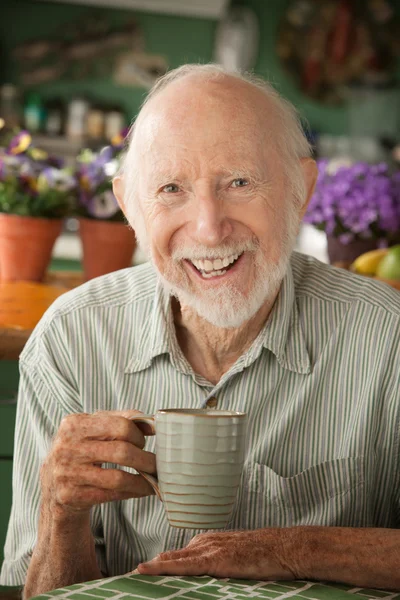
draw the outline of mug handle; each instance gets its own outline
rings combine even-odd
[[[163,501],[160,490],[158,481],[156,477],[142,471],[137,471],[151,486],[155,492],[155,493],[161,502]],[[156,433],[154,415],[139,415],[130,418],[131,421],[138,423],[144,423],[149,425],[153,434]]]

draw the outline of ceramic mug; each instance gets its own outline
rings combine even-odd
[[[157,478],[141,471],[140,474],[151,484],[157,495],[164,503],[169,523],[175,527],[195,529],[211,529],[224,528],[228,523],[234,504],[241,476],[244,461],[247,414],[239,412],[207,409],[162,409],[154,415],[140,415],[131,419],[137,423],[147,423],[156,435],[156,456]]]

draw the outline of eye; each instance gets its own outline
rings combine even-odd
[[[168,184],[164,186],[161,191],[167,193],[177,193],[179,190],[178,186],[175,184]]]
[[[231,187],[236,188],[249,186],[249,182],[247,179],[243,178],[238,178],[232,181]]]

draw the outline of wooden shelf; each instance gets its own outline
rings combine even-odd
[[[71,139],[64,136],[50,136],[42,134],[33,134],[33,141],[34,145],[52,155],[59,156],[59,157],[69,159],[70,161],[74,160],[83,148],[89,148],[93,150],[98,150],[107,143],[106,141],[96,140],[87,138]]]

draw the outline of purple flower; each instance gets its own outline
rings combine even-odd
[[[346,245],[350,243],[353,239],[353,235],[349,233],[344,233],[339,236],[339,241],[340,239],[341,243]]]
[[[319,174],[315,192],[311,200],[304,220],[329,234],[339,238],[344,243],[349,243],[352,239],[385,238],[400,231],[400,173],[391,174],[386,163],[372,165],[360,162],[352,164],[334,163],[324,160],[318,162]]]
[[[74,189],[76,185],[76,180],[67,170],[57,169],[53,167],[46,167],[40,174],[38,178],[38,191],[46,191],[50,189],[56,190],[60,192],[68,192]]]
[[[62,161],[52,158],[44,151],[33,146],[31,137],[28,131],[21,130],[17,133],[13,130],[7,130],[1,134],[0,147],[0,178],[2,191],[0,210],[5,213],[55,218],[60,218],[70,213],[73,205],[73,196],[72,192],[76,186],[76,181],[68,171],[60,168]]]
[[[93,217],[106,219],[113,217],[120,210],[111,188],[111,182],[112,178],[117,172],[119,165],[119,153],[117,148],[113,146],[106,146],[100,152],[96,154],[89,150],[83,150],[78,160],[78,165],[75,173],[79,189],[79,202],[85,213]]]
[[[115,197],[111,190],[107,190],[102,193],[97,195],[96,195],[90,199],[87,205],[87,209],[90,215],[97,218],[101,218],[106,219],[112,217],[119,210],[119,206]]]
[[[103,167],[113,159],[115,154],[114,150],[111,146],[107,146],[103,148],[95,159],[94,163],[99,167]]]
[[[17,155],[23,153],[28,149],[32,142],[32,138],[28,131],[24,130],[21,130],[13,137],[7,149],[7,153],[13,155]]]
[[[25,155],[12,155],[5,153],[0,156],[0,179],[3,180],[7,178],[20,176],[18,175],[22,174],[28,174],[29,166],[29,161]]]
[[[82,187],[85,192],[94,191],[101,185],[111,180],[111,178],[115,173],[118,167],[118,162],[115,158],[115,150],[110,146],[106,146],[99,154],[95,154],[90,151],[83,151],[81,157],[78,161],[77,177]]]

